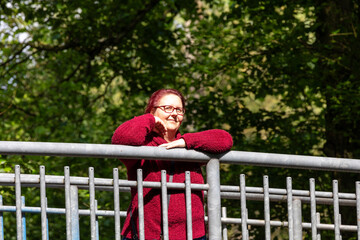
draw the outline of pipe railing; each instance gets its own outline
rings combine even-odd
[[[189,179],[184,183],[170,183],[142,181],[141,172],[138,171],[138,181],[118,180],[116,173],[112,179],[94,178],[93,169],[89,169],[89,177],[70,177],[69,172],[65,170],[64,176],[50,176],[44,174],[44,170],[40,170],[40,175],[28,174],[20,174],[19,168],[15,168],[15,173],[0,174],[0,186],[14,186],[16,194],[16,206],[4,206],[0,195],[0,225],[3,223],[2,212],[7,211],[15,211],[17,216],[18,239],[22,239],[24,230],[23,225],[22,213],[29,211],[40,213],[42,217],[42,234],[48,234],[44,229],[47,225],[46,220],[46,214],[66,214],[67,239],[79,239],[79,226],[77,222],[80,215],[90,215],[91,239],[98,239],[97,222],[96,216],[113,216],[119,226],[120,217],[125,217],[126,213],[115,206],[114,211],[97,210],[95,196],[95,190],[114,191],[114,201],[119,202],[118,191],[130,191],[130,188],[137,188],[140,197],[143,187],[159,188],[163,193],[168,189],[183,189],[188,197],[191,191],[204,191],[207,198],[207,215],[205,219],[208,223],[208,239],[227,239],[225,224],[236,224],[241,225],[243,239],[249,239],[248,226],[265,226],[265,239],[270,239],[270,227],[288,227],[289,239],[302,239],[302,229],[311,229],[313,239],[320,239],[320,230],[329,230],[334,231],[335,239],[340,239],[342,231],[356,232],[360,240],[360,183],[356,182],[356,193],[339,193],[337,181],[333,181],[333,192],[315,191],[315,180],[310,178],[310,190],[300,190],[292,189],[292,179],[287,177],[287,189],[269,188],[268,176],[264,176],[263,187],[250,187],[245,185],[245,176],[241,173],[239,186],[220,186],[219,163],[272,167],[351,172],[360,173],[360,160],[281,154],[245,152],[241,151],[232,151],[222,154],[208,154],[192,150],[178,149],[167,150],[159,147],[142,147],[102,144],[32,142],[0,141],[0,155],[28,155],[74,157],[135,159],[150,159],[180,161],[189,161],[206,163],[206,184],[191,184]],[[50,187],[65,188],[66,207],[62,209],[49,208],[44,198],[45,189]],[[41,207],[33,207],[25,206],[21,197],[21,187],[28,186],[41,187]],[[270,201],[287,202],[288,221],[270,219]],[[248,217],[247,202],[251,200],[264,201],[264,220],[252,219]],[[348,206],[356,208],[358,221],[355,225],[341,225],[341,216],[339,206]],[[227,217],[226,207],[221,208],[221,199],[233,199],[240,200],[241,218]],[[334,206],[334,224],[320,223],[320,216],[315,207],[321,204]],[[78,209],[77,196],[78,189],[88,189],[90,194],[90,209]],[[311,204],[311,222],[302,222],[302,204]],[[187,211],[189,215],[187,223],[187,237],[192,239],[191,224],[191,211]],[[140,228],[140,239],[144,239],[144,223],[140,216],[139,222]],[[115,227],[116,240],[120,238],[120,228]],[[168,231],[164,227],[165,239],[168,239]],[[191,208],[191,202],[186,205]],[[0,226],[0,240],[2,230]]]
[[[211,159],[219,159],[220,163],[247,165],[269,167],[275,167],[332,171],[360,172],[360,159],[350,159],[297,155],[266,153],[239,151],[232,151],[222,154],[212,154],[204,153],[193,150],[176,149],[166,150],[166,148],[142,146],[140,147],[132,146],[101,144],[65,143],[43,142],[0,141],[0,154],[9,155],[28,155],[51,156],[81,157],[104,158],[142,159],[149,159],[181,161],[194,161],[206,163]]]

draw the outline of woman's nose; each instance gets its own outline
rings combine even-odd
[[[174,110],[171,114],[172,117],[177,117],[178,115],[178,113]]]

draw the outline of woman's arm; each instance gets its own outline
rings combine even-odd
[[[214,130],[209,130],[196,133],[188,133],[183,135],[182,137],[185,141],[187,149],[193,149],[206,152],[213,153],[222,153],[230,150],[233,145],[233,141],[231,135],[227,132],[223,130],[213,129]]]
[[[146,144],[146,138],[152,131],[157,133],[160,135],[164,135],[167,130],[165,125],[163,121],[159,118],[155,116],[155,117],[151,114],[146,114],[134,118],[125,122],[118,127],[115,131],[112,137],[112,144],[116,144],[137,146],[141,146]]]
[[[145,114],[134,118],[125,122],[118,127],[115,131],[112,137],[112,144],[130,145],[135,146],[140,146],[146,144],[146,138],[150,132],[151,132],[155,126],[155,119],[153,115],[149,114]]]

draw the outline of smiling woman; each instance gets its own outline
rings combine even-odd
[[[179,91],[172,89],[161,89],[152,94],[145,111],[145,114],[134,118],[120,125],[116,130],[112,138],[112,143],[117,144],[139,146],[152,146],[165,147],[166,149],[177,148],[195,149],[201,151],[213,153],[222,153],[230,150],[233,144],[231,135],[223,130],[216,129],[195,133],[180,134],[179,129],[183,120],[185,112],[185,100],[183,96]],[[136,172],[139,168],[143,170],[144,181],[161,181],[161,170],[166,170],[167,174],[167,181],[178,182],[184,183],[185,179],[185,171],[190,171],[191,183],[204,183],[199,163],[183,163],[167,161],[151,160],[133,160],[121,159],[127,168],[128,180],[136,180]],[[161,239],[161,205],[160,190],[144,188],[144,205],[145,239]],[[183,191],[172,191],[168,208],[169,239],[175,240],[186,239],[186,216],[185,195]],[[192,219],[193,235],[194,239],[205,239],[204,205],[203,192],[192,192],[191,200],[192,206]],[[136,190],[132,188],[131,193],[132,198],[122,232],[124,239],[136,239],[139,231],[138,220],[138,198]]]

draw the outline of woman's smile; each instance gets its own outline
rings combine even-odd
[[[173,112],[169,113],[168,113],[163,110],[159,108],[155,108],[153,112],[153,115],[160,118],[164,123],[166,127],[167,133],[173,135],[171,136],[175,136],[176,133],[180,127],[181,124],[183,119],[183,115],[177,114],[175,108],[179,108],[183,109],[183,107],[181,99],[177,96],[173,94],[169,94],[162,97],[157,104],[159,106],[171,106],[174,108]]]

